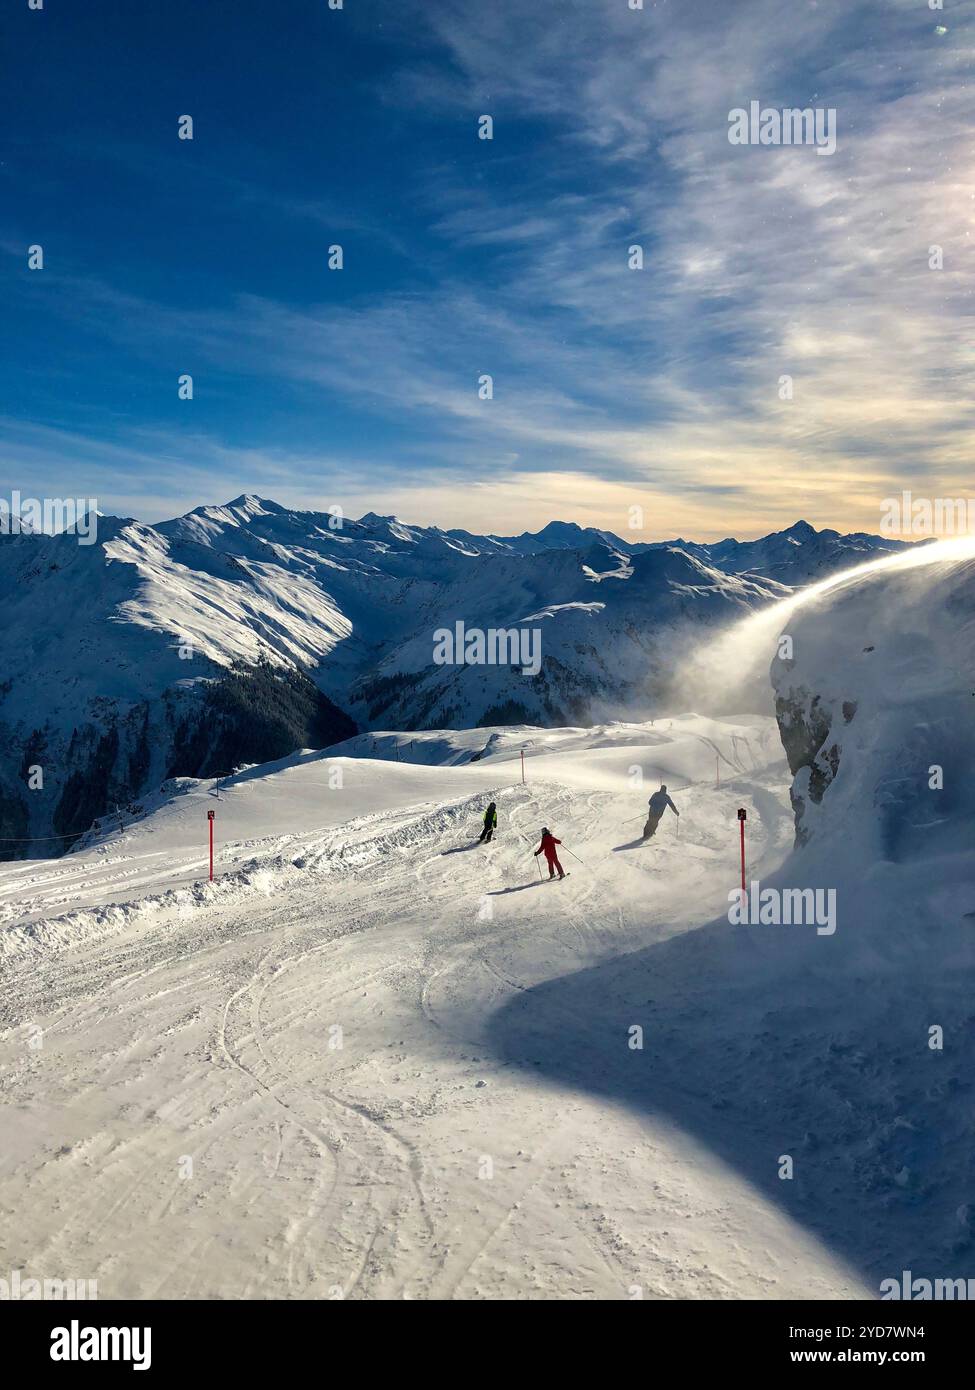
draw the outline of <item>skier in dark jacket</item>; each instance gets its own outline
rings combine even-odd
[[[543,828],[541,834],[541,842],[539,847],[534,853],[536,858],[539,854],[544,853],[549,867],[549,878],[554,878],[557,869],[559,879],[563,879],[565,875],[557,855],[556,846],[562,842],[554,837],[547,828]]]
[[[679,817],[679,812],[668,794],[666,785],[662,784],[658,791],[649,798],[649,811],[643,834],[644,840],[652,837],[667,806]]]
[[[483,821],[483,828],[478,842],[490,842],[492,838],[494,830],[497,826],[497,820],[496,803],[492,801],[489,805],[484,814]]]

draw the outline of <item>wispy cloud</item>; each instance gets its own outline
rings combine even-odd
[[[137,352],[149,342],[190,338],[200,359],[244,379],[272,378],[292,393],[304,439],[234,448],[233,441],[181,436],[177,451],[186,487],[222,474],[249,486],[300,465],[351,494],[381,488],[406,511],[459,525],[473,477],[491,529],[542,521],[561,510],[618,529],[625,506],[647,503],[660,533],[753,534],[802,514],[821,524],[876,527],[881,499],[903,484],[949,496],[967,487],[971,452],[973,146],[967,72],[974,54],[972,17],[946,12],[947,34],[936,35],[937,15],[911,0],[849,6],[841,1],[650,4],[640,12],[615,3],[478,6],[447,0],[403,12],[416,57],[381,94],[392,107],[469,128],[470,160],[426,167],[415,197],[428,222],[415,289],[399,284],[330,301],[320,290],[301,307],[250,294],[205,311],[116,297],[109,286],[79,281],[65,302]],[[828,105],[837,111],[840,144],[831,158],[803,148],[735,147],[727,142],[727,112],[754,99],[769,105]],[[328,407],[337,398],[367,419],[408,423],[402,438],[375,451],[329,447]],[[496,115],[494,142],[476,142],[473,123],[482,111]],[[494,400],[479,400],[476,381],[485,372],[494,377]],[[289,213],[317,216],[315,200],[295,199]],[[644,269],[628,269],[628,247],[643,247]],[[943,249],[943,269],[928,268],[933,245]],[[780,398],[783,376],[792,378],[793,399]],[[364,231],[350,213],[349,236]]]

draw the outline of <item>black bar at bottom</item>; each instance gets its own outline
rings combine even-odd
[[[369,1377],[392,1369],[374,1344],[357,1342],[364,1333],[405,1334],[408,1341],[381,1343],[405,1375],[416,1373],[417,1333],[441,1342],[447,1355],[437,1376],[489,1375],[493,1351],[499,1357],[498,1374],[511,1375],[513,1354],[524,1372],[538,1363],[549,1378],[562,1367],[575,1378],[583,1370],[576,1357],[593,1358],[615,1377],[631,1361],[646,1373],[677,1361],[684,1373],[698,1369],[743,1373],[755,1370],[786,1371],[795,1366],[864,1365],[948,1369],[964,1357],[971,1338],[971,1318],[965,1302],[683,1302],[649,1301],[619,1309],[567,1300],[572,1321],[562,1326],[559,1303],[455,1303],[437,1308],[436,1323],[427,1323],[423,1303],[406,1300],[378,1305],[365,1302],[144,1302],[107,1300],[95,1302],[0,1302],[0,1334],[7,1363],[16,1366],[20,1384],[36,1373],[66,1382],[79,1374],[147,1373],[170,1385],[199,1370],[246,1374],[251,1379],[266,1370],[279,1378],[359,1367]],[[509,1331],[528,1355],[515,1354]],[[471,1343],[456,1340],[469,1331],[479,1339]],[[429,1367],[432,1344],[425,1342],[424,1363]],[[464,1358],[476,1348],[476,1361],[465,1368]]]

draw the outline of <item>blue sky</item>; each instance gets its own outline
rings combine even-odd
[[[295,505],[399,512],[406,520],[514,532],[560,517],[622,530],[638,506],[649,537],[755,535],[804,517],[819,525],[875,530],[891,491],[943,496],[968,492],[972,433],[973,4],[919,0],[643,0],[539,0],[535,3],[412,0],[296,0],[289,4],[46,0],[42,12],[8,0],[0,261],[5,318],[0,446],[3,488],[34,496],[94,496],[103,510],[154,520],[250,490]],[[838,149],[731,146],[727,113],[749,104],[835,107]],[[194,400],[177,399],[179,374],[193,374]],[[44,270],[27,269],[29,245],[44,246]],[[345,268],[328,271],[330,244],[343,245]],[[494,117],[494,140],[476,138],[481,114]],[[494,400],[478,399],[480,374],[494,377]],[[643,246],[644,270],[627,268],[631,244]],[[194,140],[177,139],[181,115],[193,116]],[[944,269],[929,269],[929,246],[942,246]],[[781,376],[793,377],[793,399],[780,399]]]

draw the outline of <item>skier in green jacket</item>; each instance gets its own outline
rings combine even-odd
[[[497,820],[496,803],[492,801],[487,808],[484,814],[482,832],[479,838],[479,842],[490,842],[494,831],[497,826]]]

